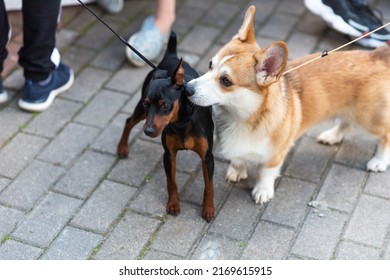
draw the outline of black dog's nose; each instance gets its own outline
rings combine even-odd
[[[155,132],[153,127],[147,127],[144,129],[144,133],[148,136],[152,136],[154,133]]]
[[[188,83],[187,82],[184,86],[184,89],[187,95],[187,96],[191,96],[195,94],[195,89]]]

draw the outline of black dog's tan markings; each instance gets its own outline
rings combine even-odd
[[[213,200],[214,196],[213,185],[214,159],[212,154],[214,125],[212,119],[211,107],[198,107],[188,101],[184,85],[188,80],[199,76],[194,69],[177,57],[176,44],[176,36],[172,33],[168,43],[168,47],[163,59],[158,66],[159,70],[153,70],[147,75],[142,88],[142,96],[136,107],[132,116],[127,119],[118,148],[118,156],[123,158],[128,156],[128,139],[132,128],[142,120],[146,120],[143,128],[146,135],[153,137],[161,136],[164,153],[163,160],[167,180],[168,198],[166,209],[169,214],[176,215],[180,213],[179,195],[176,183],[176,155],[178,150],[191,150],[197,153],[201,159],[205,187],[203,202],[203,218],[209,221],[214,217],[215,212]]]

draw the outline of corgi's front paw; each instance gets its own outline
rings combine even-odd
[[[367,163],[367,169],[368,171],[377,172],[382,172],[386,171],[389,162],[385,159],[375,156]]]
[[[244,168],[240,170],[235,169],[232,165],[229,165],[226,176],[225,180],[230,183],[233,183],[238,182],[247,178],[248,177],[246,168]]]
[[[274,197],[274,192],[273,187],[255,187],[252,191],[252,196],[256,204],[262,204],[267,202]]]
[[[343,138],[343,135],[340,133],[336,133],[338,132],[334,129],[330,129],[323,132],[317,137],[317,141],[320,143],[328,145],[333,145],[337,144],[341,142]]]

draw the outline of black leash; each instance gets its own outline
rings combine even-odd
[[[156,66],[145,57],[136,49],[132,46],[122,37],[117,33],[107,24],[98,16],[89,8],[80,0],[77,1],[81,4],[93,15],[102,23],[113,33],[128,47],[133,51],[145,62],[151,67],[155,70],[158,70],[158,67]]]

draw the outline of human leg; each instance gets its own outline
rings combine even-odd
[[[25,78],[34,82],[41,81],[48,78],[49,74],[54,70],[55,66],[51,59],[51,55],[55,46],[55,34],[57,26],[60,4],[61,0],[37,0],[33,1],[27,0],[23,0],[22,12],[23,20],[23,45],[19,52],[19,63],[24,69],[24,74]]]
[[[174,0],[157,0],[156,3],[155,21],[155,25],[161,32],[165,37],[169,36],[170,30],[175,20],[175,15],[176,1]]]
[[[8,53],[6,47],[7,44],[9,40],[9,32],[10,28],[7,15],[5,8],[4,1],[0,0],[0,73],[2,72],[3,68],[3,64],[6,58]],[[1,78],[0,81],[0,103],[2,103],[6,102],[8,97],[7,92],[4,90]]]
[[[51,59],[55,46],[55,36],[60,8],[61,0],[37,0],[33,1],[27,0],[23,0],[22,14],[23,16],[23,46],[19,52],[19,63],[24,69],[24,74],[26,81],[19,102],[19,106],[23,109],[30,111],[42,111],[47,109],[52,103],[58,94],[68,89],[73,84],[73,73],[69,67],[61,63],[57,66]]]

